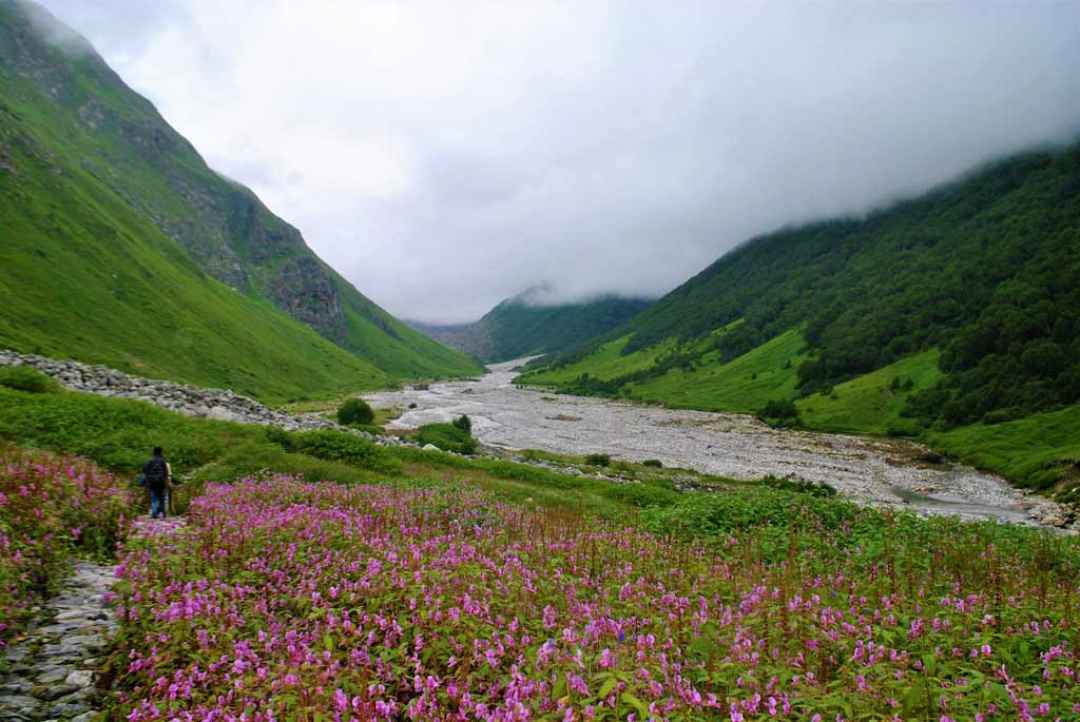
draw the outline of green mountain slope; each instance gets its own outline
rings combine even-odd
[[[827,221],[758,237],[722,258],[638,316],[574,354],[548,360],[521,380],[581,393],[598,393],[714,410],[755,411],[771,400],[796,400],[804,426],[853,432],[922,434],[947,444],[950,430],[978,423],[986,427],[1080,403],[1080,144],[1062,150],[1030,153],[987,166],[945,187],[862,218]],[[1068,444],[1062,444],[1057,466],[1066,469]]]
[[[643,299],[606,295],[576,303],[545,305],[535,298],[543,289],[531,289],[499,304],[478,321],[470,324],[444,325],[410,322],[413,326],[444,343],[489,363],[504,361],[526,356],[568,351],[609,330],[619,326],[648,307],[651,302]]]
[[[193,381],[230,382],[230,374],[253,378],[247,385],[268,394],[271,387],[321,389],[345,387],[345,382],[319,372],[317,366],[339,367],[341,377],[361,372],[368,386],[396,377],[476,373],[477,364],[400,323],[361,294],[310,251],[299,232],[271,213],[249,190],[211,171],[192,146],[164,121],[149,102],[129,89],[87,44],[37,6],[17,0],[0,0],[0,215],[3,219],[4,292],[16,302],[0,307],[0,343],[24,350],[35,348],[113,363],[128,356],[126,366]],[[304,355],[317,364],[309,371],[295,362]],[[331,343],[319,343],[297,320]],[[275,345],[281,362],[271,361]]]

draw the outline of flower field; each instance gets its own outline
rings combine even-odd
[[[125,485],[111,474],[79,458],[20,451],[0,447],[0,641],[17,629],[26,617],[30,606],[38,601],[63,572],[70,555],[78,549],[93,554],[109,553],[126,528],[131,512],[132,499]]]
[[[496,504],[470,491],[303,483],[279,479],[209,487],[193,504],[188,527],[174,534],[148,535],[128,545],[119,570],[122,630],[115,656],[120,717],[137,720],[605,719],[994,720],[1079,718],[1080,696],[1077,680],[1080,615],[1075,543],[1039,537],[1009,549],[995,543],[994,528],[928,524],[909,544],[853,545],[813,529],[791,532],[791,553],[779,561],[762,562],[752,532],[708,544],[685,542],[562,512]]]

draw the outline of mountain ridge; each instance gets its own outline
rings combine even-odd
[[[978,429],[984,438],[1021,427],[1010,422],[1076,407],[1080,400],[1080,142],[1066,146],[1023,153],[985,165],[927,193],[858,218],[828,219],[755,237],[721,257],[639,315],[572,353],[537,361],[519,380],[577,393],[607,395],[690,408],[772,414],[819,430],[923,436],[926,440],[956,438],[962,429]],[[1058,435],[1055,450],[1042,450],[1039,462],[1019,475],[1040,486],[1069,476],[1073,450],[1080,447],[1080,430],[1073,441]],[[1029,424],[1023,430],[1023,442],[1039,446]]]
[[[550,295],[543,287],[532,287],[512,297],[503,300],[477,321],[463,324],[433,324],[416,321],[406,321],[413,327],[450,346],[486,362],[498,362],[534,355],[571,350],[595,336],[623,323],[648,307],[653,301],[610,293],[594,295],[577,302],[553,303],[546,300]]]
[[[47,40],[43,28],[80,38],[41,7],[19,0],[0,0],[0,181],[10,189],[4,211],[22,234],[7,245],[22,265],[38,263],[50,244],[62,243],[61,236],[82,246],[93,263],[120,249],[117,228],[126,225],[134,237],[163,236],[151,244],[165,260],[201,278],[181,283],[202,283],[211,278],[257,305],[267,302],[363,362],[368,377],[394,378],[472,374],[479,370],[474,362],[407,327],[361,294],[309,249],[299,231],[269,211],[251,190],[209,168],[197,150],[159,115],[151,102],[131,90],[84,40],[75,54]],[[0,343],[29,351],[24,333],[0,333]],[[9,291],[18,294],[31,273],[12,275]],[[40,323],[35,336],[49,343],[50,330]],[[119,350],[87,360],[115,361]],[[36,184],[38,188],[23,194],[21,207],[14,199],[18,188],[26,191]],[[54,298],[43,302],[43,308],[64,306]],[[60,199],[70,201],[71,208],[59,212]],[[47,209],[50,204],[55,208],[34,214],[35,204]]]

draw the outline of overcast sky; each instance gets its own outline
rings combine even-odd
[[[590,2],[469,1],[393,2],[314,0],[44,0],[46,6],[92,41],[101,54],[223,173],[252,187],[275,212],[301,229],[311,247],[378,303],[399,316],[430,321],[472,321],[501,299],[546,281],[567,298],[608,291],[657,295],[672,289],[745,238],[784,225],[836,213],[857,213],[942,182],[993,156],[1036,144],[1075,138],[1080,130],[1080,2],[953,3],[879,2]]]

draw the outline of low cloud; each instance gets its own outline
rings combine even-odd
[[[252,186],[275,211],[302,229],[310,245],[368,295],[398,315],[432,321],[474,320],[500,300],[548,280],[566,300],[603,292],[655,295],[668,291],[753,234],[827,215],[860,213],[949,179],[988,159],[1036,144],[1072,140],[1080,128],[1080,3],[778,3],[520,2],[413,3],[180,0],[134,5],[122,0],[45,0],[48,7],[95,43],[100,52],[224,173]]]

